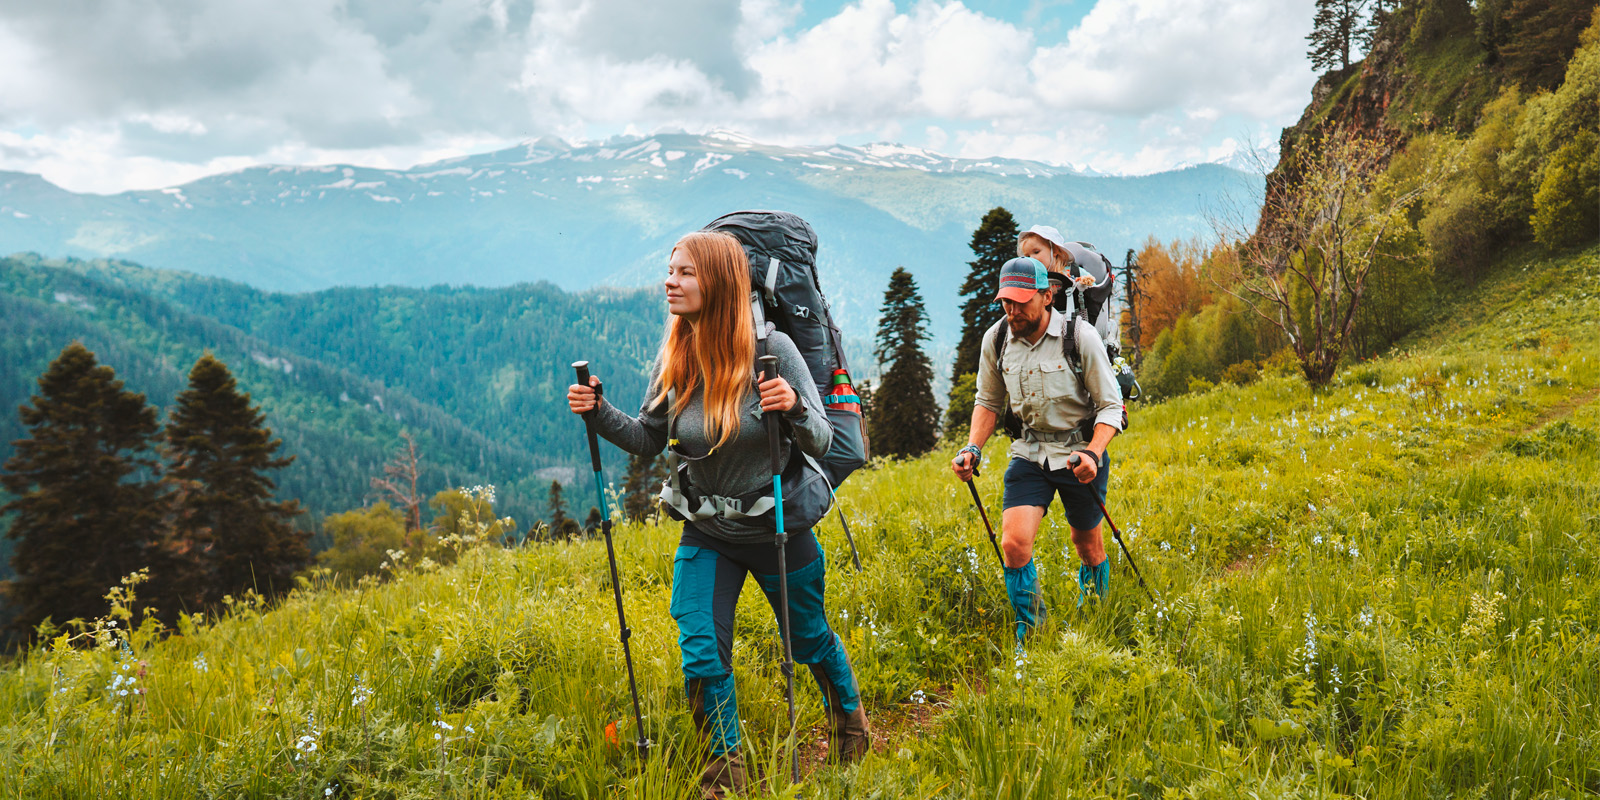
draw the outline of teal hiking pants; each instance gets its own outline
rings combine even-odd
[[[732,676],[732,640],[735,609],[747,575],[753,576],[781,624],[776,544],[772,541],[734,544],[714,539],[687,522],[675,556],[670,611],[678,624],[685,688],[697,726],[708,739],[713,756],[736,751],[740,742],[737,702]],[[852,712],[860,704],[857,683],[842,642],[827,622],[825,606],[825,559],[812,532],[789,536],[785,551],[788,573],[790,635],[795,661],[808,666],[828,706]]]

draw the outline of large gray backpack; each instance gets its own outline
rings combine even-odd
[[[816,272],[817,237],[812,227],[799,216],[786,212],[752,210],[729,213],[707,224],[703,230],[729,233],[742,243],[750,264],[759,343],[764,354],[765,327],[762,318],[794,341],[807,365],[823,403],[833,432],[832,445],[819,464],[834,490],[868,459],[868,442],[858,399],[852,386],[840,331],[822,294]]]

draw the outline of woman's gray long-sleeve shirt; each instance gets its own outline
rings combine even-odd
[[[761,415],[759,394],[754,382],[760,364],[752,364],[752,388],[745,396],[738,433],[705,459],[688,462],[688,479],[699,493],[731,497],[748,494],[770,486],[772,474],[765,424]],[[832,433],[820,397],[806,365],[791,338],[774,330],[767,338],[767,351],[778,358],[778,370],[798,396],[798,404],[785,414],[787,435],[780,438],[780,464],[788,463],[791,440],[812,458],[821,458],[831,446]],[[631,417],[602,399],[595,417],[595,430],[622,450],[639,455],[655,455],[667,446],[669,435],[669,404],[651,405],[657,393],[661,363],[653,366],[651,379],[638,417]],[[701,456],[711,450],[712,441],[705,435],[704,386],[697,386],[676,422],[679,450],[691,456]],[[695,522],[697,529],[724,541],[739,542],[772,537],[772,527],[752,520],[731,521],[719,516]]]

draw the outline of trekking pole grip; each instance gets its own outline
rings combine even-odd
[[[778,415],[770,411],[764,411],[763,415],[766,421],[771,465],[771,470],[774,476],[780,475],[781,469],[779,447],[779,434]],[[759,360],[761,364],[761,382],[763,383],[778,376],[777,357],[769,354],[761,356]]]
[[[595,410],[591,408],[590,412],[583,413],[591,456],[594,473],[600,473],[601,469],[600,457],[597,439],[592,422],[592,416]],[[590,381],[589,364],[588,360],[574,361],[572,365],[575,370],[578,384],[588,388]],[[602,387],[593,387],[595,391],[596,409],[600,400]]]

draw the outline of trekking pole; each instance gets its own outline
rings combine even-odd
[[[861,572],[863,568],[861,560],[841,507],[836,505],[836,510],[851,551],[852,562],[856,571]]]
[[[1159,605],[1160,601],[1146,584],[1123,539],[1118,528],[1107,512],[1104,504],[1097,493],[1091,488],[1091,493],[1095,498],[1096,503],[1113,532],[1114,539],[1121,548],[1134,572],[1141,588],[1145,590],[1147,594],[1153,602]],[[1068,467],[1075,467],[1079,459],[1079,453],[1072,453],[1068,459]]]
[[[598,444],[591,411],[583,415],[595,478],[595,483],[602,519],[601,526],[607,549],[611,577],[620,630],[620,638],[626,664],[631,697],[636,720],[637,738],[635,744],[641,755],[647,756],[652,743],[645,735],[642,720],[642,715],[629,642],[631,631],[626,622],[614,549],[609,512],[605,497]],[[573,363],[579,385],[588,387],[590,378],[587,361],[578,361]],[[603,389],[602,385],[594,387],[597,409]]]
[[[784,525],[781,480],[779,415],[771,410],[763,413],[767,430],[772,474],[778,556],[780,607],[780,630],[784,654],[782,669],[786,679],[786,696],[788,708],[791,782],[798,783],[798,756],[794,741],[796,716],[794,694],[794,664],[791,645],[786,562],[786,533]],[[761,376],[762,383],[778,376],[776,356],[764,355],[759,358],[762,365]]]
[[[971,493],[973,501],[984,523],[991,544],[1003,568],[1005,567],[1004,559],[978,493],[975,487],[974,479],[980,475],[978,467],[974,464],[972,477],[965,481]]]

